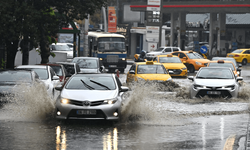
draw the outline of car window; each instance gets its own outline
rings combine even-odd
[[[49,78],[49,75],[47,69],[43,68],[29,68],[32,70],[36,72],[41,80],[45,80]]]
[[[64,45],[52,45],[52,50],[59,51],[71,51],[69,47],[70,46]]]
[[[182,61],[178,58],[180,57],[160,57],[159,60],[160,63],[182,63]]]
[[[72,63],[77,63],[78,64],[80,68],[90,69],[94,69],[98,68],[97,60],[93,59],[76,59],[72,61],[74,62]]]
[[[62,70],[61,66],[51,66],[51,67],[58,76],[63,76]]]
[[[161,66],[163,65],[138,65],[137,70],[137,74],[166,74],[165,70],[162,68],[165,68]]]
[[[172,52],[171,49],[172,48],[165,48],[165,50],[163,51],[168,52]]]
[[[172,55],[178,56],[179,53],[172,53]]]
[[[244,50],[235,50],[233,51],[231,52],[233,53],[240,53]]]
[[[187,54],[188,58],[193,59],[203,59],[193,53],[187,53],[186,56]]]
[[[91,90],[115,90],[116,88],[116,86],[113,77],[109,77],[93,76],[86,76],[82,77],[73,77],[67,84],[65,88],[68,89]]]
[[[187,57],[184,53],[180,53],[179,58]]]
[[[52,68],[50,67],[49,66],[51,77],[51,78],[56,75],[56,74]]]
[[[153,51],[156,51],[154,52],[161,51],[165,48],[159,48]]]
[[[246,50],[247,53],[245,54],[250,54],[250,50]]]
[[[177,48],[173,48],[173,51],[179,51],[179,49]]]
[[[0,82],[23,82],[21,81],[26,82],[32,82],[32,77],[30,72],[25,72],[19,71],[21,72],[0,72]]]

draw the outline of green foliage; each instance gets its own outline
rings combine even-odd
[[[6,62],[2,59],[1,61],[1,65],[0,69],[4,69],[5,65]]]

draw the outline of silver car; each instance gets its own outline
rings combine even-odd
[[[107,120],[118,121],[121,114],[120,112],[121,110],[122,99],[121,97],[124,92],[128,91],[128,87],[122,86],[120,80],[116,75],[112,74],[76,74],[71,77],[63,87],[56,87],[57,90],[62,91],[56,101],[56,118],[61,120],[66,119],[86,119],[103,120]]]
[[[240,86],[238,82],[243,80],[243,78],[241,77],[235,77],[233,72],[231,68],[221,67],[201,67],[194,78],[194,76],[188,76],[188,79],[193,81],[193,83],[190,87],[190,97],[193,98],[201,98],[205,96],[212,97],[221,97],[225,99],[230,98],[237,98]]]

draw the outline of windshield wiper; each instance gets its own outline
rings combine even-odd
[[[198,76],[197,78],[206,79],[208,77],[202,77]]]
[[[92,90],[94,90],[94,88],[85,83],[82,79],[80,79],[84,86],[89,89]]]
[[[106,86],[98,82],[91,80],[89,81],[92,82],[98,85],[106,88],[106,89],[110,90],[111,89]]]

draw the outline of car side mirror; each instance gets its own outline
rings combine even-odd
[[[133,70],[131,70],[130,69],[129,74],[135,74],[135,71]]]
[[[243,77],[236,77],[236,81],[239,82],[237,81],[242,81],[243,79]]]
[[[237,71],[241,71],[241,68],[237,68]]]
[[[187,57],[183,57],[183,59],[187,59]]]
[[[62,85],[59,85],[55,87],[56,90],[61,91],[62,91]]]
[[[129,91],[129,88],[125,86],[121,86],[120,91],[121,92],[125,92]]]
[[[188,76],[187,78],[192,81],[194,81],[194,77],[192,76]]]
[[[57,76],[53,76],[52,80],[58,80],[61,79]]]

